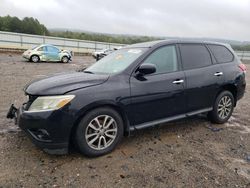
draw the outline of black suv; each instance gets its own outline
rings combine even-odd
[[[243,97],[246,85],[245,78],[246,67],[237,58],[230,46],[222,44],[209,42],[181,41],[160,41],[137,44],[125,47],[107,56],[83,71],[57,75],[33,82],[25,88],[25,93],[29,99],[21,108],[17,109],[12,105],[7,116],[11,118],[15,117],[21,129],[25,131],[35,144],[50,153],[66,153],[71,139],[81,152],[88,156],[99,156],[112,151],[121,140],[124,135],[129,135],[130,131],[137,130],[158,124],[202,113],[207,113],[210,120],[215,123],[224,123],[229,119],[238,100]]]

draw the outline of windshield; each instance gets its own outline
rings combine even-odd
[[[108,74],[112,74],[117,73],[122,71],[126,68],[141,55],[143,54],[143,52],[147,49],[139,48],[132,48],[128,49],[122,49],[114,52],[98,61],[94,64],[85,70],[85,72],[99,73]]]

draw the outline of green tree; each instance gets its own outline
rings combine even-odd
[[[22,20],[16,17],[12,17],[8,15],[9,16],[1,17],[0,18],[0,30],[5,31],[16,32],[32,34],[45,35],[49,35],[49,32],[47,28],[42,24],[40,24],[38,20],[31,17],[26,17]]]
[[[22,26],[22,21],[17,18],[18,17],[14,17],[10,19],[9,26],[8,26],[10,31],[17,32],[22,32],[21,28]]]

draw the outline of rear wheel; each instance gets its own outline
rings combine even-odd
[[[76,130],[76,143],[81,153],[85,155],[90,157],[94,157],[106,154],[112,151],[117,145],[121,140],[123,136],[123,122],[121,116],[114,110],[110,108],[98,108],[93,110],[86,114],[79,124]]]
[[[34,62],[35,63],[39,62],[40,61],[39,56],[35,55],[32,55],[30,59],[30,61]]]
[[[221,124],[227,122],[228,120],[231,116],[233,112],[234,106],[234,98],[231,92],[227,91],[222,91],[217,97],[214,104],[213,109],[212,111],[208,113],[209,120],[210,119],[213,123],[217,123]]]

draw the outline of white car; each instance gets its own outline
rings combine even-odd
[[[70,60],[71,62],[72,54],[70,51],[66,50],[61,50],[54,46],[46,44],[41,44],[43,45],[36,46],[31,49],[25,51],[22,56],[26,59],[32,62],[36,63],[40,61],[50,61],[68,63]]]
[[[109,55],[111,53],[115,50],[117,49],[101,49],[103,50],[98,50],[93,52],[92,55],[97,61],[105,56]]]

